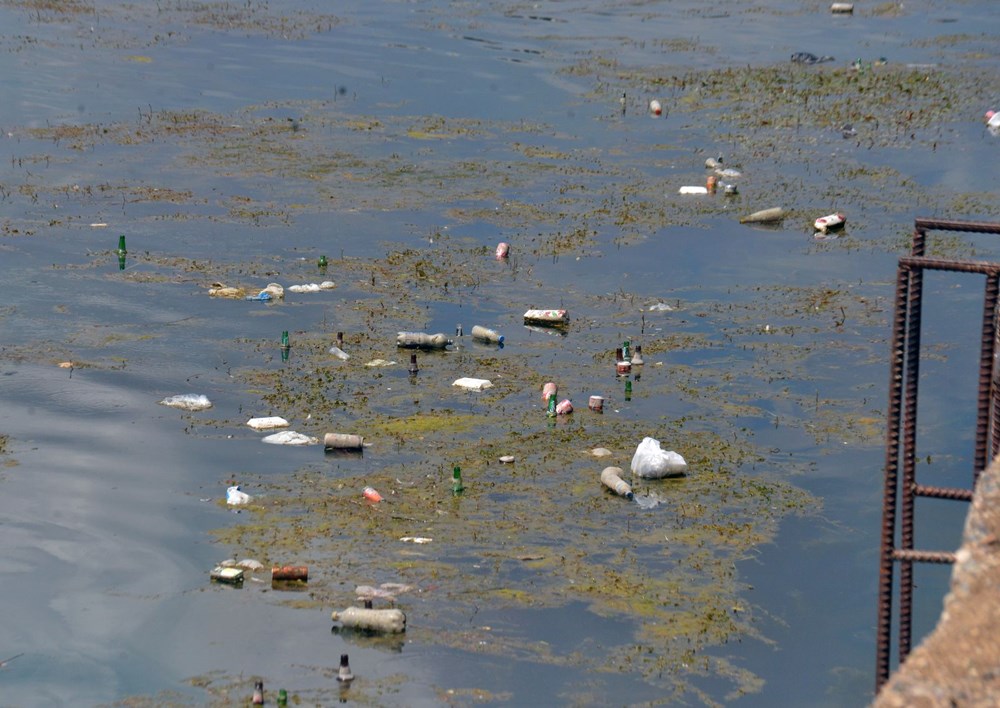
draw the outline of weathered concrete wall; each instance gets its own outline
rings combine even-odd
[[[979,477],[965,527],[963,541],[953,568],[950,590],[944,601],[943,611],[935,630],[920,643],[882,689],[873,704],[877,708],[900,708],[1000,706],[1000,456]]]

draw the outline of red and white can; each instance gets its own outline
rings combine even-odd
[[[814,225],[815,229],[823,233],[842,227],[846,222],[846,217],[840,213],[835,213],[816,219]]]
[[[600,412],[604,410],[603,409],[604,397],[597,395],[593,395],[589,397],[589,408],[594,411]]]
[[[557,385],[553,382],[548,382],[543,385],[542,390],[542,398],[543,402],[547,403],[551,395],[557,395]]]
[[[565,399],[556,405],[556,413],[559,415],[564,415],[569,414],[573,412],[573,407],[571,402],[569,399]]]
[[[497,245],[495,255],[497,260],[501,260],[508,257],[509,253],[509,244],[505,242],[501,242]]]
[[[382,497],[379,492],[370,486],[369,486],[364,488],[363,493],[364,498],[371,502],[376,503],[382,501]]]
[[[631,362],[622,360],[616,363],[616,370],[617,374],[622,375],[629,374],[631,371]]]

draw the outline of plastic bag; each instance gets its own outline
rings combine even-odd
[[[683,476],[687,470],[687,463],[681,455],[673,451],[662,451],[660,441],[647,436],[638,446],[631,462],[631,470],[634,475],[643,478],[662,478],[670,476]]]
[[[251,501],[252,497],[240,489],[239,485],[228,487],[227,492],[227,504],[232,505],[240,505],[249,503]]]
[[[192,411],[198,411],[213,407],[212,403],[205,395],[199,394],[181,394],[165,398],[159,402],[162,405]]]

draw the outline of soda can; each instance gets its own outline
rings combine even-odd
[[[509,253],[509,244],[505,242],[501,242],[496,246],[495,256],[497,260],[502,260],[508,257]]]
[[[571,402],[569,399],[565,399],[556,405],[556,413],[559,415],[564,415],[569,414],[573,412],[573,407]]]
[[[557,387],[556,383],[552,382],[548,382],[543,385],[542,392],[542,398],[543,402],[548,402],[550,396],[557,394]]]
[[[371,502],[376,503],[382,501],[382,497],[378,491],[371,487],[368,486],[364,488],[363,493],[364,498]]]
[[[618,361],[616,364],[616,370],[617,374],[622,375],[629,374],[631,371],[631,362],[625,361]]]
[[[297,566],[285,565],[283,566],[272,566],[272,581],[308,581],[308,566]]]
[[[599,412],[603,411],[604,397],[597,395],[593,395],[589,397],[589,401],[588,405],[590,409],[594,411]]]

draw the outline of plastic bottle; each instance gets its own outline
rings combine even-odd
[[[502,345],[504,342],[504,336],[492,329],[478,325],[474,325],[471,331],[471,335],[475,338]]]
[[[338,673],[337,680],[341,682],[349,682],[353,680],[354,676],[349,665],[349,658],[347,654],[342,654],[340,658],[340,665]]]
[[[444,333],[430,334],[419,332],[399,332],[397,335],[397,346],[405,348],[438,349],[444,349],[453,343]]]
[[[383,498],[379,492],[372,487],[366,486],[363,490],[363,495],[365,499],[371,502],[376,503],[381,502]]]
[[[618,467],[607,467],[601,473],[600,478],[602,483],[614,492],[631,500],[634,496],[630,485],[622,479],[623,470]]]
[[[641,345],[636,345],[634,353],[631,360],[632,365],[639,366],[644,365],[644,360],[641,353]]]
[[[345,627],[349,627],[391,633],[405,632],[406,620],[405,614],[400,609],[373,609],[349,607],[344,610],[332,612],[331,617],[332,621],[339,621]]]
[[[988,127],[996,129],[1000,129],[1000,112],[989,110],[985,115],[985,119]]]
[[[453,470],[453,480],[452,487],[453,495],[460,495],[464,491],[464,487],[461,476],[461,469],[459,466],[455,466]]]
[[[784,209],[780,207],[776,207],[757,211],[739,219],[741,224],[750,223],[771,223],[783,220],[785,215]]]
[[[263,686],[262,681],[257,681],[253,692],[252,701],[252,705],[264,705]]]
[[[364,441],[363,436],[350,434],[336,433],[328,433],[324,435],[324,448],[328,450],[333,449],[359,449],[363,447]]]

